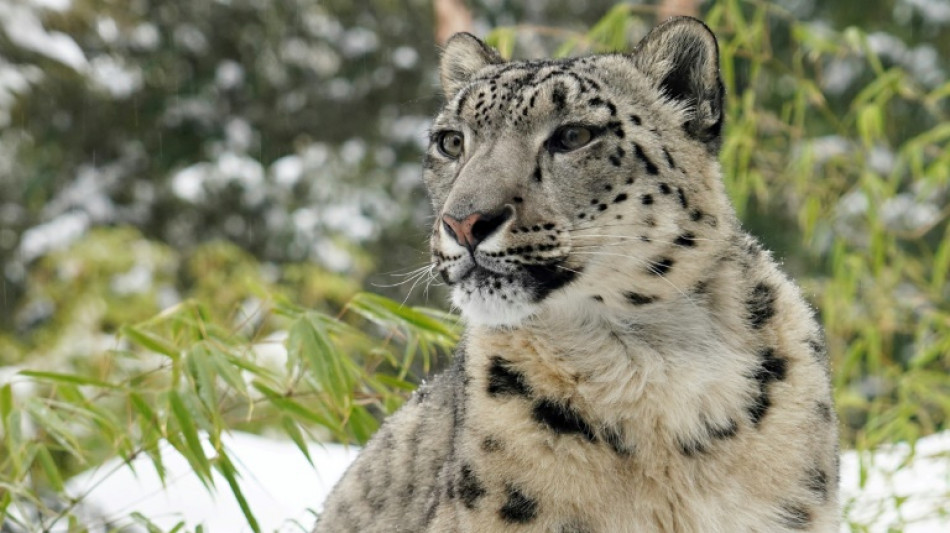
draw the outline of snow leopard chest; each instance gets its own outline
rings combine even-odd
[[[612,368],[613,383],[585,383],[579,367],[555,365],[523,338],[504,337],[498,340],[473,338],[466,347],[466,390],[458,447],[458,458],[448,475],[458,511],[454,518],[465,531],[496,531],[517,527],[519,531],[583,532],[588,531],[745,531],[785,513],[791,521],[800,510],[765,504],[750,507],[750,502],[767,499],[743,475],[744,457],[762,445],[744,417],[740,401],[713,406],[709,397],[701,416],[677,408],[677,404],[690,403],[687,391],[663,393],[651,384],[640,391],[652,400],[624,399],[620,390],[646,377],[636,375],[638,368]],[[611,399],[624,414],[597,412],[603,405],[584,397],[585,393],[602,396],[612,388],[618,396]],[[738,384],[731,397],[744,399],[751,393]]]

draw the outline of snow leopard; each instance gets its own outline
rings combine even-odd
[[[725,96],[716,37],[703,22],[690,18],[673,18],[657,26],[630,52],[557,59],[508,61],[472,34],[456,34],[443,48],[439,70],[446,103],[433,122],[422,174],[436,215],[431,235],[432,265],[450,287],[452,304],[462,313],[466,329],[449,368],[420,387],[406,404],[386,420],[328,497],[316,532],[479,532],[640,533],[833,532],[839,528],[837,427],[823,333],[800,290],[778,267],[770,252],[744,231],[726,193],[718,157],[723,138]]]

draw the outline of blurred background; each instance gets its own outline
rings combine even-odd
[[[278,413],[289,436],[362,442],[454,342],[456,319],[438,312],[446,309],[443,288],[426,275],[430,210],[422,188],[420,165],[429,119],[442,104],[436,77],[438,46],[452,31],[467,30],[486,38],[506,56],[534,57],[629,49],[659,20],[675,13],[704,18],[719,36],[729,100],[727,137],[721,156],[727,187],[745,223],[799,280],[826,327],[845,447],[862,449],[942,431],[950,413],[950,207],[950,3],[946,0],[782,0],[575,1],[443,0],[0,0],[0,386],[0,416],[6,434],[32,420],[21,444],[8,439],[0,450],[49,457],[51,467],[0,458],[0,473],[31,486],[56,486],[56,473],[69,474],[110,455],[131,454],[150,438],[169,438],[177,426],[131,431],[125,443],[121,416],[113,421],[115,434],[55,427],[57,400],[87,410],[111,397],[114,412],[147,415],[129,394],[146,382],[158,406],[182,393],[187,409],[211,433],[230,427],[266,432]],[[211,337],[225,362],[270,383],[234,379],[232,396],[204,397],[193,350]],[[247,346],[284,345],[284,375],[248,367]],[[242,398],[251,404],[265,398],[270,409],[234,408],[221,418],[207,413]],[[337,366],[301,385],[322,362],[306,359],[323,348]],[[373,339],[350,339],[338,323],[363,329]],[[313,327],[311,346],[294,335],[301,322]],[[142,380],[157,367],[173,374],[163,381]],[[165,353],[171,358],[150,368],[144,354]],[[275,402],[306,390],[299,405]],[[321,415],[315,418],[292,409],[303,406]],[[387,325],[404,331],[393,343]]]

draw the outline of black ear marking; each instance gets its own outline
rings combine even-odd
[[[689,109],[689,117],[683,126],[689,135],[704,143],[711,153],[717,152],[721,144],[723,113],[724,87],[719,74],[719,55],[716,37],[704,23],[691,17],[675,17],[652,30],[640,43],[634,53],[633,58],[640,70],[655,80],[659,89],[668,97],[686,104]]]

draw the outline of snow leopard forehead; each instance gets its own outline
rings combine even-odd
[[[604,111],[615,117],[618,105],[610,97],[626,100],[650,96],[649,100],[657,100],[661,95],[636,69],[630,57],[618,54],[609,55],[555,60],[520,61],[499,65],[489,65],[482,70],[447,103],[435,124],[460,119],[470,120],[474,131],[507,125],[524,130],[537,121],[555,121],[568,117],[581,119],[587,110],[599,115]]]

